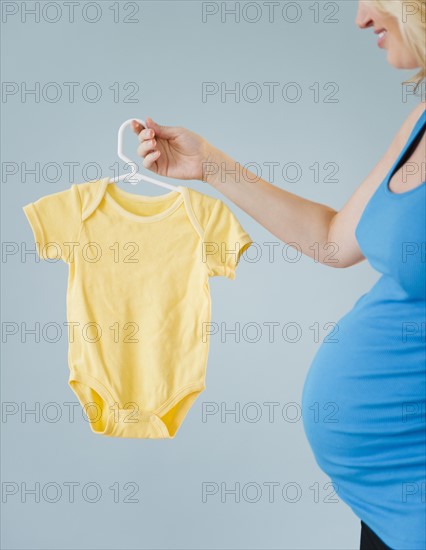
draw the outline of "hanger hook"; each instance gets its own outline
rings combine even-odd
[[[138,165],[124,153],[124,132],[127,127],[131,125],[132,121],[135,120],[141,124],[146,128],[146,123],[142,119],[132,118],[123,122],[119,128],[118,133],[118,148],[117,152],[119,157],[130,166],[134,168],[135,174],[134,174],[137,178]],[[130,180],[132,184],[133,182]]]
[[[125,179],[131,184],[135,185],[141,180],[153,183],[174,191],[182,192],[182,188],[179,186],[175,186],[157,179],[152,178],[146,175],[143,175],[138,172],[138,165],[124,153],[123,146],[123,138],[124,130],[129,126],[134,119],[146,128],[146,124],[144,120],[136,118],[132,118],[123,122],[119,128],[118,133],[118,150],[117,150],[119,158],[132,167],[134,171],[130,174],[126,174],[110,179],[110,183],[119,181]],[[126,179],[132,176],[136,179]]]

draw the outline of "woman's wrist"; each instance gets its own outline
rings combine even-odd
[[[220,167],[223,160],[223,153],[219,150],[213,146],[209,145],[206,154],[202,163],[202,181],[203,181],[214,187],[220,179]]]

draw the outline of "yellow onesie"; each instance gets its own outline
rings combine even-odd
[[[209,325],[211,318],[210,276],[224,276],[232,280],[241,255],[253,242],[226,204],[219,200],[184,186],[177,186],[180,190],[157,196],[130,194],[104,178],[84,183],[73,184],[68,189],[45,196],[23,207],[33,232],[39,257],[43,259],[63,259],[69,266],[67,298],[69,384],[81,403],[94,433],[108,436],[142,438],[174,438],[191,406],[204,389],[209,346]]]

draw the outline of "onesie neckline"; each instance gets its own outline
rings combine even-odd
[[[108,185],[116,185],[113,183],[109,184],[109,178],[107,177],[102,180],[102,187],[105,191],[104,196],[107,202],[112,206],[121,214],[127,218],[142,223],[149,223],[161,220],[173,213],[180,205],[184,200],[184,196],[186,192],[186,187],[182,186],[177,186],[178,191],[171,191],[165,194],[157,196],[151,196],[140,194],[134,194],[123,190],[117,186],[115,188],[115,193],[120,196],[138,202],[159,203],[174,197],[177,197],[170,207],[163,211],[157,214],[148,216],[139,215],[129,211],[117,202],[108,191]]]

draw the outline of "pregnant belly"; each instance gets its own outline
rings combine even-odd
[[[364,477],[366,481],[379,472],[382,477],[390,474],[386,471],[402,466],[406,476],[407,468],[424,472],[425,435],[426,351],[424,334],[425,314],[425,303],[416,302],[403,304],[394,301],[378,300],[366,293],[337,324],[338,330],[333,336],[334,341],[323,341],[308,372],[302,394],[302,416],[305,431],[318,465],[333,479],[344,479],[350,476]]]

